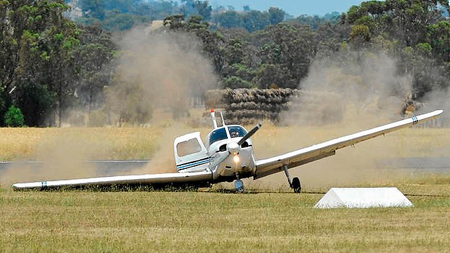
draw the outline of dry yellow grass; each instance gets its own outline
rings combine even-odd
[[[52,154],[52,152],[63,149],[69,152],[82,152],[86,153],[86,159],[149,159],[158,148],[158,144],[163,128],[0,128],[0,160],[4,161],[19,160],[33,160],[42,158]]]
[[[0,161],[23,160],[30,160],[37,159],[50,153],[57,149],[66,148],[70,151],[78,151],[77,149],[89,150],[89,159],[149,159],[160,148],[164,146],[172,146],[173,141],[176,136],[193,131],[200,131],[204,137],[212,129],[206,128],[195,129],[184,126],[181,129],[170,125],[146,128],[4,128],[0,128]],[[265,157],[293,150],[364,129],[340,129],[333,126],[321,127],[276,127],[270,124],[266,124],[253,138],[255,143],[255,151],[259,157]],[[376,152],[382,152],[388,148],[395,149],[395,157],[445,156],[449,153],[450,129],[426,129],[416,128],[403,130],[386,135],[386,137],[368,141],[366,146],[377,148]],[[160,143],[162,137],[168,137],[167,139]],[[175,132],[170,134],[164,134],[167,131]]]

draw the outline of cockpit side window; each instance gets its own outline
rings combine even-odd
[[[220,128],[218,129],[217,129],[212,132],[211,131],[210,140],[210,145],[214,143],[215,142],[229,138],[228,137],[225,128]]]
[[[231,138],[241,137],[246,136],[244,135],[248,133],[247,132],[243,127],[239,126],[229,126],[228,128]]]
[[[181,157],[192,154],[200,152],[202,149],[197,139],[194,138],[187,141],[181,142],[177,144],[177,152],[179,157]]]

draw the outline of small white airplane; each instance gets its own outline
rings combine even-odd
[[[178,173],[153,174],[117,176],[36,182],[26,183],[18,183],[11,185],[15,189],[37,189],[67,187],[102,186],[127,185],[145,185],[156,186],[167,185],[180,186],[189,185],[197,187],[203,187],[226,181],[230,182],[235,181],[235,191],[244,191],[244,186],[241,179],[251,177],[258,179],[284,170],[290,187],[298,194],[301,190],[300,180],[296,177],[291,180],[288,169],[292,168],[334,155],[337,150],[397,130],[415,125],[421,122],[437,118],[443,111],[439,110],[360,132],[335,139],[270,158],[261,160],[256,159],[250,137],[262,127],[260,123],[247,133],[245,128],[239,125],[226,125],[221,112],[222,126],[218,127],[215,112],[211,110],[214,129],[207,136],[206,146],[202,141],[199,132],[192,133],[178,137],[174,142],[174,152]]]

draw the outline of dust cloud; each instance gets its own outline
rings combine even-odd
[[[201,42],[192,35],[179,32],[177,33],[162,29],[155,30],[139,27],[125,34],[119,42],[123,52],[118,61],[118,65],[114,79],[114,85],[107,93],[107,105],[119,113],[127,110],[132,115],[141,112],[149,106],[156,108],[168,108],[172,110],[175,117],[188,115],[187,109],[190,105],[192,99],[202,96],[206,90],[215,88],[218,84],[211,61],[203,55]]]
[[[125,52],[119,61],[118,73],[128,81],[114,84],[120,87],[125,87],[139,83],[155,111],[171,111],[173,115],[153,115],[152,124],[160,126],[164,129],[160,139],[159,148],[152,158],[150,163],[144,168],[132,171],[133,174],[150,173],[159,173],[176,172],[176,168],[173,153],[173,139],[190,131],[186,128],[184,120],[179,118],[190,115],[189,109],[193,98],[201,97],[208,90],[218,87],[218,80],[214,73],[212,62],[203,55],[201,42],[195,36],[184,33],[150,29],[140,27],[132,30],[126,34],[119,43]],[[120,103],[121,97],[113,99],[114,103]]]
[[[445,90],[433,91],[426,95],[424,99],[424,103],[421,109],[422,112],[433,111],[431,110],[441,109],[445,112],[439,117],[437,121],[436,121],[427,125],[438,127],[448,127],[450,124],[450,89]]]
[[[357,52],[347,55],[337,55],[332,58],[315,60],[310,69],[308,77],[300,83],[300,87],[305,93],[293,101],[289,111],[282,116],[282,122],[290,127],[285,127],[274,129],[273,138],[266,138],[260,142],[255,134],[255,151],[258,158],[273,156],[274,153],[283,153],[323,142],[335,138],[365,130],[394,121],[403,119],[401,112],[403,103],[412,92],[412,77],[408,75],[398,75],[396,69],[396,60],[384,54],[361,53]],[[304,182],[304,186],[310,189],[348,185],[354,186],[371,183],[382,184],[396,178],[400,178],[405,176],[404,172],[393,170],[383,170],[379,168],[380,161],[398,157],[402,154],[402,149],[407,148],[407,142],[408,136],[393,133],[384,137],[380,137],[358,144],[354,147],[348,147],[337,151],[335,156],[323,159],[291,170],[291,177],[297,176]],[[269,187],[281,183],[287,185],[287,181],[283,173],[278,174],[262,179],[260,184],[264,187]],[[263,150],[257,148],[263,146]]]
[[[182,122],[178,121],[171,121],[164,126],[164,130],[158,144],[158,149],[148,164],[142,168],[136,169],[131,171],[125,174],[146,174],[169,173],[173,173],[177,172],[175,160],[174,155],[174,149],[173,142],[177,137],[185,134],[189,131]]]
[[[76,136],[71,134],[66,134],[62,133],[54,136],[47,136],[45,141],[39,144],[36,151],[36,160],[32,162],[24,161],[14,161],[8,169],[1,175],[0,184],[4,186],[19,182],[28,182],[50,180],[71,179],[75,178],[94,177],[96,171],[94,167],[87,162],[102,148],[91,143],[79,139],[75,140]]]
[[[401,76],[396,73],[396,60],[384,54],[355,53],[348,55],[338,55],[334,57],[313,61],[307,78],[301,82],[299,88],[306,93],[293,101],[290,111],[283,116],[282,120],[289,124],[306,126],[317,125],[323,125],[329,123],[345,123],[346,127],[356,121],[355,126],[371,126],[391,120],[397,119],[401,114],[402,104],[412,92],[412,76]]]

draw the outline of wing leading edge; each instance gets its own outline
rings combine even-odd
[[[256,172],[254,176],[254,180],[260,178],[282,171],[284,166],[291,168],[334,155],[336,150],[370,139],[383,135],[387,133],[412,126],[424,121],[435,119],[444,111],[442,110],[436,110],[436,111],[406,119],[396,122],[360,132],[335,139],[318,144],[281,155],[266,159],[256,161]]]
[[[11,185],[15,189],[34,189],[58,187],[73,187],[95,185],[101,185],[105,186],[110,185],[142,184],[153,184],[157,185],[172,184],[185,184],[203,182],[211,182],[212,178],[212,173],[207,171],[203,172],[187,173],[172,173],[154,174],[134,175],[90,178],[80,179],[46,181],[25,183],[18,183]]]

